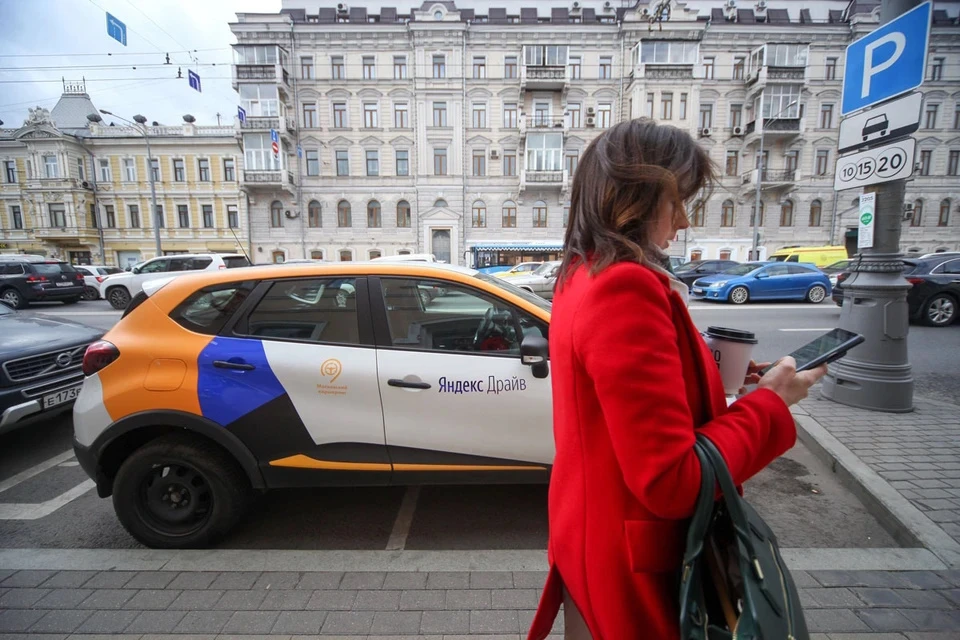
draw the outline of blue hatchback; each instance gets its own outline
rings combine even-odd
[[[762,262],[752,262],[735,266],[723,272],[696,280],[691,289],[692,298],[722,301],[728,301],[734,304],[743,304],[749,301],[760,300],[802,300],[819,304],[831,294],[830,279],[814,265],[802,263]]]

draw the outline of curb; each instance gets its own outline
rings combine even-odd
[[[899,543],[907,547],[923,547],[929,550],[949,567],[960,568],[960,545],[951,537],[844,445],[814,418],[797,407],[792,409],[799,439],[817,456],[827,463],[845,486],[850,489],[866,508],[894,538]]]

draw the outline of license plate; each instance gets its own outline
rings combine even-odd
[[[693,293],[699,295],[703,294],[703,289],[701,288],[694,288],[693,291]]]
[[[82,385],[79,385],[61,390],[55,393],[47,395],[42,398],[43,409],[47,409],[76,399],[80,392]]]
[[[57,288],[58,287],[69,287],[74,285],[74,283],[70,282],[60,282],[56,283]]]

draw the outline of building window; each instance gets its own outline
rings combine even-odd
[[[310,80],[314,79],[314,62],[312,57],[306,56],[300,58],[301,79]]]
[[[733,72],[732,79],[737,80],[744,80],[745,60],[745,56],[736,56],[734,59]]]
[[[472,153],[472,175],[478,177],[486,176],[486,151],[483,149],[475,149]]]
[[[608,79],[612,78],[612,56],[601,56],[599,66],[599,79]]]
[[[331,74],[333,79],[345,79],[345,71],[344,56],[333,56],[331,59]]]
[[[363,79],[376,79],[376,71],[375,56],[363,56],[362,61]]]
[[[727,200],[723,201],[721,215],[721,227],[734,227],[735,211],[735,206],[732,200]]]
[[[473,56],[473,79],[482,79],[486,78],[486,58],[483,56]]]
[[[800,118],[800,105],[802,85],[770,85],[762,94],[762,118]]]
[[[273,201],[270,206],[270,219],[271,227],[278,228],[283,226],[283,211],[281,202],[277,201]]]
[[[688,93],[681,93],[679,101],[679,120],[687,120]]]
[[[5,181],[9,184],[13,184],[17,182],[17,176],[16,165],[15,161],[10,160],[4,162],[5,176]]]
[[[55,155],[47,155],[43,156],[44,168],[44,174],[46,178],[59,178],[59,168],[57,158]]]
[[[826,57],[825,72],[825,80],[836,80],[837,66],[838,58],[834,57]]]
[[[527,171],[562,171],[563,153],[563,135],[558,133],[549,133],[547,134],[529,134],[527,138],[525,167]]]
[[[23,230],[23,219],[21,209],[19,205],[11,205],[10,208],[12,219],[13,229],[19,230]]]
[[[960,130],[960,103],[959,101],[956,107],[955,106],[955,111],[953,125],[953,129]]]
[[[518,77],[518,58],[515,56],[507,56],[504,60],[504,79],[514,79]]]
[[[48,207],[50,218],[50,227],[59,227],[61,228],[66,227],[66,219],[65,206],[62,204],[49,204]]]
[[[830,153],[829,150],[816,150],[816,176],[824,176],[828,175],[829,165],[829,157]]]
[[[820,227],[822,220],[822,203],[819,199],[815,199],[810,204],[809,227]]]
[[[210,164],[209,159],[198,159],[198,180],[201,182],[207,182],[211,181]]]
[[[441,54],[432,56],[432,77],[436,79],[441,79],[446,77],[445,56]]]
[[[571,103],[567,105],[567,114],[569,119],[568,123],[570,128],[582,128],[582,112],[580,103]]]
[[[822,129],[829,129],[833,127],[832,120],[833,120],[834,104],[821,104],[819,127]]]
[[[673,93],[661,93],[661,112],[660,116],[661,120],[672,120],[673,104]]]
[[[655,94],[649,91],[646,95],[646,106],[645,117],[649,118],[653,118],[654,114]]]
[[[913,211],[910,222],[910,227],[917,227],[921,226],[922,222],[923,206],[923,201],[919,199],[914,202]]]
[[[704,79],[711,80],[715,79],[715,57],[703,57],[703,63]]]
[[[399,228],[407,228],[411,227],[411,208],[409,203],[405,200],[402,200],[397,203],[396,216],[396,226]]]
[[[236,181],[235,161],[231,158],[223,159],[223,180],[227,182],[232,182]]]
[[[281,250],[276,250],[271,253],[271,257],[272,263],[277,264],[283,264],[285,261],[285,252]]]
[[[931,62],[929,80],[932,81],[941,81],[943,78],[943,71],[945,59],[941,57],[932,59],[934,60]]]
[[[320,171],[319,150],[308,150],[305,152],[306,158],[306,172],[308,176],[320,176]]]
[[[515,228],[517,225],[517,211],[516,204],[511,201],[507,201],[502,206],[502,228]]]
[[[319,202],[315,200],[311,200],[308,205],[308,226],[311,228],[318,228],[322,226],[321,215],[321,206]]]
[[[570,55],[568,58],[569,75],[571,80],[579,80],[582,76],[582,57],[579,55]]]
[[[302,105],[303,121],[303,128],[316,128],[318,124],[317,111],[317,105],[314,103],[305,103]]]
[[[116,214],[115,209],[113,205],[104,205],[105,217],[105,221],[104,228],[116,228]]]
[[[932,150],[920,150],[920,167],[919,174],[922,176],[930,176],[932,154]]]
[[[128,220],[130,228],[140,228],[141,224],[140,217],[139,206],[135,204],[130,204],[132,205],[128,205]]]
[[[407,103],[394,103],[395,128],[409,128],[409,111]]]
[[[793,220],[794,206],[792,200],[787,200],[781,204],[780,227],[793,227]]]
[[[434,149],[434,175],[439,176],[445,176],[448,174],[447,149]]]
[[[310,253],[310,259],[313,260],[320,260],[320,261],[324,260],[324,254],[323,250],[312,250]]]
[[[381,207],[379,202],[375,200],[371,200],[367,206],[367,227],[372,228],[378,228],[382,226]]]
[[[211,205],[205,204],[201,205],[202,213],[203,227],[209,229],[214,227],[214,221],[213,206]]]
[[[226,205],[228,225],[231,228],[239,228],[239,220],[238,209],[237,205]]]
[[[960,173],[960,150],[950,150],[948,158],[948,167],[947,176],[958,176]]]
[[[338,227],[347,228],[352,226],[352,220],[351,207],[350,203],[345,200],[338,201],[337,209]]]
[[[134,161],[132,158],[125,158],[123,161],[123,169],[124,181],[129,182],[136,182],[137,178],[136,173],[136,169]]]
[[[396,150],[396,176],[409,176],[409,150]]]
[[[97,229],[100,225],[98,217],[98,213],[97,206],[91,202],[90,207],[90,225],[93,229]]]
[[[98,159],[99,171],[99,180],[102,182],[112,182],[112,172],[109,160],[107,159]]]
[[[759,222],[756,224],[760,227],[764,227],[765,211],[765,203],[761,200],[759,204]],[[756,206],[751,206],[750,225],[753,228],[756,215]]]
[[[541,201],[537,201],[533,207],[533,228],[547,228],[547,206],[545,202]]]
[[[394,79],[408,79],[407,60],[406,56],[393,56],[393,71]]]
[[[705,202],[701,200],[695,204],[691,219],[691,225],[695,227],[703,227],[705,223]]]
[[[366,128],[379,128],[378,104],[374,102],[363,102],[364,126]]]
[[[743,111],[743,104],[730,104],[730,117],[729,126],[732,128],[742,127]]]
[[[155,223],[157,227],[161,228],[165,228],[165,217],[164,212],[163,205],[157,205],[155,209]]]
[[[333,127],[336,129],[348,128],[348,115],[347,104],[344,102],[335,102],[333,105]]]
[[[190,228],[190,220],[188,206],[186,205],[177,205],[178,225],[181,228]]]
[[[927,129],[936,129],[939,104],[927,104],[925,111],[924,127]]]
[[[579,156],[579,150],[569,150],[565,152],[564,163],[564,168],[569,178],[572,179],[578,166]]]
[[[77,158],[77,162],[78,178],[81,181],[85,180],[85,164],[83,158]]]
[[[484,202],[480,200],[473,202],[472,209],[472,226],[476,228],[482,228],[487,226],[486,217],[486,207]]]
[[[700,106],[699,121],[699,129],[707,129],[712,128],[713,106],[712,104],[703,104]]]
[[[349,154],[347,150],[335,150],[336,166],[336,176],[349,176]]]
[[[161,181],[161,177],[160,162],[158,158],[153,158],[151,161],[151,170],[153,175],[153,179],[156,183]]]
[[[175,182],[185,182],[185,164],[183,159],[173,159],[173,178]]]
[[[366,164],[366,176],[379,176],[379,152],[376,150],[368,150],[365,152]]]
[[[945,227],[949,225],[949,221],[951,204],[951,199],[945,199],[941,201],[938,220],[938,226]]]
[[[514,129],[518,127],[518,116],[517,118],[518,109],[516,103],[503,103],[503,128]]]
[[[433,102],[433,127],[447,127],[447,113],[446,102]]]
[[[725,175],[729,177],[738,176],[739,174],[739,152],[735,150],[726,150],[725,169]]]
[[[345,250],[339,250],[339,260],[342,262],[352,261],[353,257],[352,254],[352,250],[347,249]]]
[[[240,106],[246,111],[246,115],[257,117],[276,117],[281,112],[277,84],[244,84],[239,85]]]
[[[602,103],[597,105],[597,126],[601,128],[607,128],[611,126],[612,120],[612,105],[609,103]]]
[[[785,154],[785,168],[787,173],[793,178],[798,168],[799,158],[799,150],[791,150]]]
[[[486,104],[482,103],[474,103],[472,106],[472,124],[473,128],[486,128],[487,124],[487,119],[486,117],[487,113]]]
[[[503,156],[502,166],[503,172],[503,176],[517,176],[517,160],[516,151],[505,152]]]

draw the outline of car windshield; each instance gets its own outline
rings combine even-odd
[[[771,261],[779,262],[783,262],[788,260],[791,254],[778,254],[780,255],[775,254],[770,257]]]
[[[544,263],[535,269],[531,274],[541,276],[547,275],[556,265],[555,263]]]
[[[550,302],[524,289],[515,286],[507,280],[490,276],[481,272],[475,275],[476,278],[484,282],[495,285],[498,288],[513,294],[525,300],[546,311],[551,311],[552,307]]]
[[[755,271],[764,266],[762,263],[746,263],[744,264],[737,265],[723,271],[721,272],[725,275],[731,275],[738,276],[747,275]]]
[[[34,263],[34,267],[37,273],[44,276],[54,276],[59,275],[62,273],[77,273],[73,266],[66,263],[58,262],[54,262],[52,263]]]

